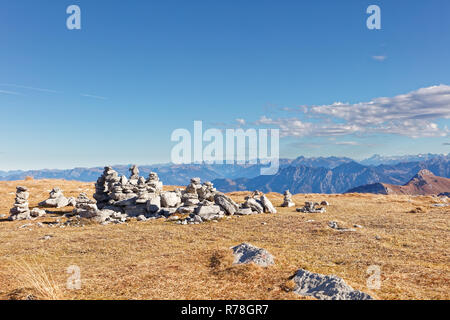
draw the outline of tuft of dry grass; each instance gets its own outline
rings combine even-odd
[[[132,221],[124,225],[110,225],[86,224],[82,227],[51,227],[57,219],[66,220],[60,216],[73,208],[52,209],[50,214],[35,221],[8,221],[0,219],[0,299],[27,298],[31,295],[37,298],[99,299],[312,299],[294,295],[289,278],[300,268],[323,274],[336,274],[354,288],[366,292],[379,299],[450,299],[450,257],[449,246],[450,232],[449,207],[434,208],[437,199],[429,196],[392,196],[361,194],[329,195],[311,194],[297,194],[292,197],[299,208],[306,201],[327,201],[331,204],[324,214],[297,213],[294,208],[280,208],[284,196],[269,192],[268,197],[280,212],[272,215],[265,214],[240,217],[234,216],[219,223],[206,223],[198,225],[179,225],[163,220],[140,222]],[[14,192],[17,185],[26,185],[30,192],[30,207],[47,198],[50,190],[58,185],[67,196],[76,196],[83,191],[92,196],[95,184],[60,180],[36,180],[29,181],[0,182],[0,214],[7,214],[14,201]],[[267,249],[275,258],[275,265],[265,268],[252,265],[237,266],[232,264],[233,258],[230,247],[246,242]],[[40,268],[32,274],[40,275],[34,283],[10,275],[19,274],[17,267],[25,257],[33,262],[32,269]],[[66,290],[67,268],[73,265],[80,267],[82,284],[80,290]],[[366,287],[368,266],[381,266],[381,289],[372,291]],[[338,232],[328,227],[328,221],[337,221],[344,226],[362,225],[354,232]],[[234,192],[229,195],[240,203],[251,192]],[[50,240],[40,240],[46,235],[51,235]]]
[[[19,283],[27,290],[31,290],[34,294],[28,294],[26,299],[53,300],[63,300],[64,296],[63,292],[53,279],[52,275],[45,270],[44,266],[39,264],[34,260],[31,262],[27,262],[23,259],[19,262],[14,262],[15,268],[15,273]]]

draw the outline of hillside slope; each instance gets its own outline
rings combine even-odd
[[[390,195],[436,195],[450,192],[450,179],[442,177],[436,176],[429,170],[423,169],[416,174],[409,182],[403,185],[396,185],[380,183],[365,185],[348,190],[347,193],[370,193]]]

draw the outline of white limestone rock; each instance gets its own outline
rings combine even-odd
[[[320,300],[370,300],[374,299],[370,295],[354,289],[346,284],[344,280],[334,275],[325,275],[314,273],[301,269],[299,269],[292,279],[295,284],[294,292],[303,296],[312,296]]]

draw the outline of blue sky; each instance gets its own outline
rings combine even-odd
[[[170,161],[171,133],[178,128],[193,129],[193,120],[202,120],[205,127],[272,127],[281,129],[280,155],[284,157],[333,155],[365,158],[375,153],[390,155],[450,152],[448,129],[450,123],[450,2],[446,0],[412,1],[403,0],[389,1],[304,1],[230,0],[152,1],[0,0],[0,170],[74,167],[132,163],[147,164]],[[71,3],[81,7],[82,30],[66,29],[66,9]],[[372,4],[380,5],[382,30],[368,30],[366,8]]]

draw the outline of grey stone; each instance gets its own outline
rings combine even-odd
[[[33,217],[41,217],[46,215],[46,211],[38,208],[35,208],[31,210],[30,215]]]
[[[239,208],[237,204],[229,197],[222,193],[219,193],[215,194],[214,199],[215,203],[220,206],[224,210],[227,215],[234,215]]]
[[[357,230],[350,228],[344,228],[339,225],[338,222],[334,221],[330,221],[329,223],[328,221],[328,226],[333,229],[337,231],[344,232],[354,232]]]
[[[51,190],[48,199],[44,201],[39,203],[39,206],[43,207],[56,208],[62,208],[68,206],[69,202],[69,201],[63,194],[61,190],[61,189],[56,187]]]
[[[171,208],[178,207],[181,203],[181,199],[177,192],[164,192],[162,193],[161,194],[161,206],[165,208]]]
[[[210,206],[201,206],[197,207],[196,214],[204,220],[210,221],[211,220],[216,219],[220,217],[220,213],[221,209],[218,205],[214,205]]]
[[[155,213],[159,211],[161,208],[161,198],[159,195],[153,194],[152,195],[146,203],[146,208],[147,212],[151,213]]]
[[[323,208],[319,208],[318,205],[320,204],[313,202],[305,202],[305,203],[304,207],[298,208],[296,210],[297,212],[308,213],[325,213],[327,209]]]
[[[132,217],[136,217],[140,215],[145,215],[147,212],[147,206],[145,205],[136,205],[132,206],[128,206],[124,208],[124,211],[127,216]]]
[[[264,211],[264,209],[262,205],[259,201],[252,197],[248,197],[244,203],[243,206],[245,208],[249,208],[254,212],[259,213],[263,213]]]
[[[239,215],[249,215],[253,214],[253,212],[251,208],[241,208],[234,214]]]
[[[334,275],[325,275],[314,273],[301,269],[299,269],[292,279],[295,284],[294,292],[303,296],[312,296],[321,300],[372,300],[373,298],[369,295],[360,291],[354,290],[353,288],[346,284],[344,280]]]
[[[29,209],[28,204],[29,193],[27,192],[28,188],[21,186],[17,186],[16,189],[16,193],[15,202],[13,206],[14,207],[10,209],[10,215],[9,220],[24,220],[31,219],[31,213]]]
[[[284,194],[284,201],[282,205],[280,206],[285,207],[294,207],[295,205],[295,204],[292,200],[292,195],[289,190],[286,190]]]
[[[235,258],[234,260],[234,264],[244,264],[253,263],[263,267],[267,267],[274,264],[274,258],[269,252],[264,249],[262,249],[247,243],[243,243],[239,245],[231,248],[233,252]]]
[[[264,212],[267,213],[277,213],[277,211],[273,205],[268,198],[264,195],[262,195],[260,199],[261,202],[263,207],[264,207]]]

